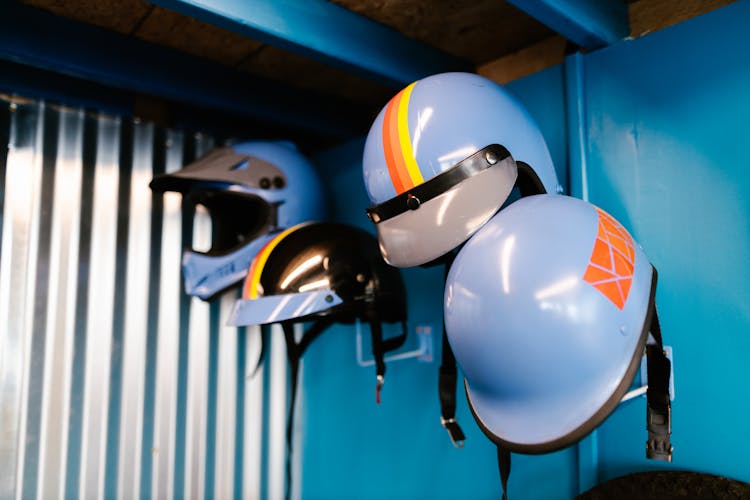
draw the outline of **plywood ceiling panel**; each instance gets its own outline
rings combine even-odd
[[[165,46],[297,88],[312,91],[322,97],[333,96],[351,103],[360,113],[374,115],[398,89],[367,80],[323,63],[257,41],[141,0],[18,0],[56,14],[131,36],[155,44]],[[567,42],[536,20],[502,0],[329,0],[341,7],[388,26],[405,35],[475,64],[479,72],[501,82],[506,82],[562,61]],[[631,36],[641,36],[729,3],[733,0],[626,0],[629,5]]]
[[[632,37],[638,37],[667,27],[732,3],[736,0],[639,0],[629,4],[629,14]]]
[[[143,21],[133,34],[138,38],[153,43],[174,48],[198,57],[212,60],[228,66],[236,66],[245,58],[261,47],[261,43],[193,18],[188,17],[157,6]]]
[[[354,101],[362,102],[370,107],[381,108],[398,90],[348,73],[344,71],[281,49],[271,46],[265,46],[239,65],[240,70],[289,84],[296,87],[316,91],[322,94],[338,96]]]
[[[43,9],[64,17],[95,25],[124,34],[130,34],[150,12],[154,6],[144,0],[23,0],[23,3]]]
[[[373,20],[392,27],[405,35],[477,64],[485,63],[506,54],[514,52],[554,35],[553,31],[514,7],[500,0],[459,0],[437,1],[413,0],[330,0],[334,3]]]

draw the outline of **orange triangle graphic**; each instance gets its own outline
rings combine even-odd
[[[628,244],[627,240],[622,239],[620,236],[614,235],[610,235],[609,241],[616,249],[620,251],[623,256],[632,261],[631,257],[630,259],[631,248]]]
[[[597,239],[591,256],[590,262],[606,269],[613,271],[612,266],[611,253],[610,246],[600,239]]]
[[[629,279],[624,279],[619,281],[623,294],[624,299],[626,302],[631,288],[632,282],[632,278],[627,278]]]
[[[593,285],[595,287],[599,290],[608,298],[620,309],[622,309],[624,305],[624,301],[621,295],[620,289],[616,282],[610,281],[612,282],[606,282]]]
[[[611,273],[593,266],[588,266],[585,272],[584,276],[584,280],[589,283],[594,283],[607,280],[611,280],[617,277]]]
[[[632,277],[633,271],[633,264],[625,259],[621,254],[615,252],[614,254],[615,270],[617,275],[622,278],[627,278]]]
[[[612,233],[617,234],[618,232],[617,227],[613,222],[611,219],[602,219],[600,223],[604,226],[604,230],[609,233]]]

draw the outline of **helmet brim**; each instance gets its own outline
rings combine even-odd
[[[342,303],[343,301],[336,293],[328,288],[306,292],[264,296],[254,299],[243,299],[236,301],[234,308],[227,322],[227,326],[248,326],[282,322],[287,320],[303,318],[312,314],[319,313]]]
[[[410,210],[394,217],[380,222],[376,225],[381,253],[386,261],[394,267],[412,267],[430,262],[452,250],[466,240],[484,224],[502,205],[513,189],[517,176],[517,168],[512,158],[508,157],[496,165],[466,179],[440,195],[422,204],[415,210]]]

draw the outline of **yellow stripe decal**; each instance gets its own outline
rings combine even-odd
[[[399,140],[405,164],[411,181],[412,187],[423,183],[424,180],[414,155],[409,134],[408,117],[408,109],[411,94],[416,82],[414,82],[405,88],[399,104],[398,115],[398,128]]]
[[[258,288],[263,270],[268,258],[275,247],[287,236],[298,229],[310,223],[302,223],[287,229],[280,233],[275,237],[267,242],[254,259],[252,263],[247,277],[243,295],[243,299],[254,299],[258,298]]]

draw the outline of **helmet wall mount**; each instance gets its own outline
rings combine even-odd
[[[433,331],[431,325],[417,325],[414,329],[418,343],[417,348],[389,355],[385,355],[383,359],[386,363],[416,358],[417,361],[424,362],[432,362],[433,358]],[[358,365],[362,367],[370,367],[377,363],[374,359],[366,359],[364,353],[364,334],[362,331],[362,325],[360,320],[355,320],[355,355]]]

